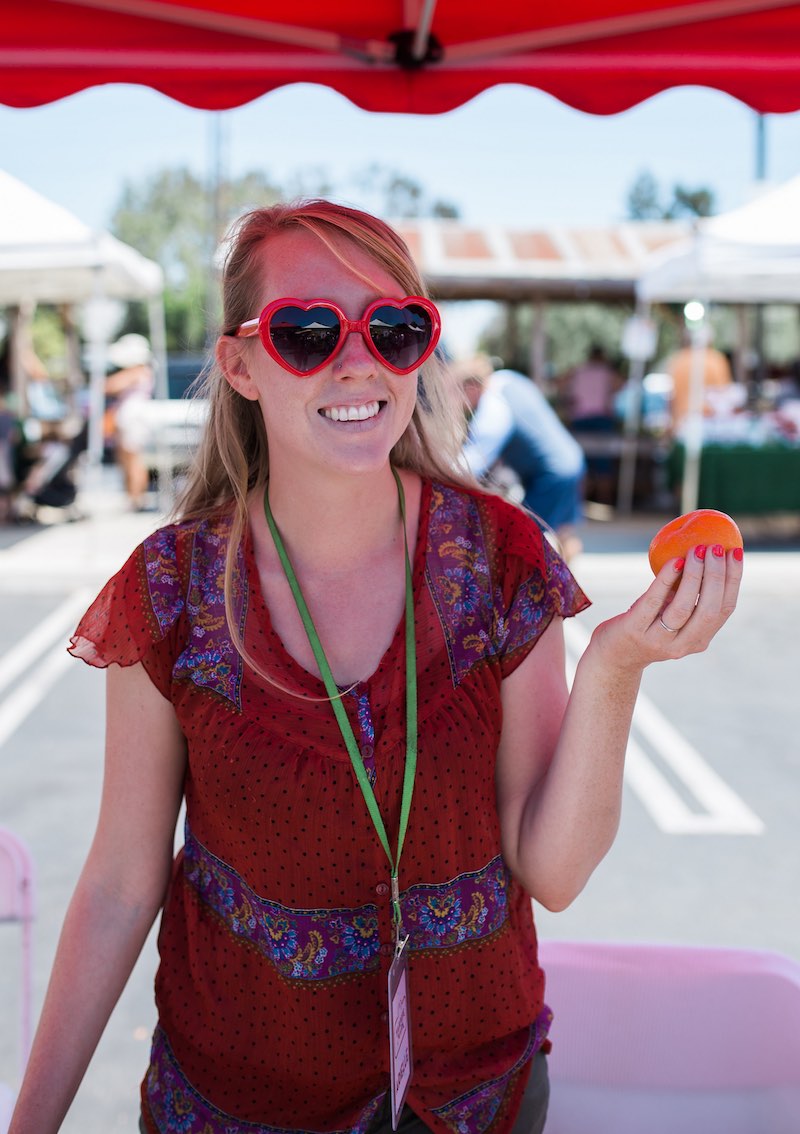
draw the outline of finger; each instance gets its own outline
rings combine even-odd
[[[660,609],[657,624],[662,630],[679,631],[685,627],[695,610],[700,597],[705,570],[705,548],[700,546],[690,551],[684,562],[677,561],[676,568],[680,563],[680,576],[668,593],[667,600]]]
[[[693,557],[702,567],[699,589],[692,609],[679,605],[671,608],[667,621],[672,625],[682,625],[688,633],[683,637],[699,648],[706,646],[728,618],[735,608],[742,572],[740,559],[726,553],[720,545],[713,545],[706,549],[696,548]],[[692,602],[690,590],[682,597],[680,587],[676,596],[677,603]],[[682,624],[679,619],[686,614]]]
[[[648,588],[637,600],[631,609],[636,609],[641,619],[649,625],[675,596],[676,590],[681,582],[684,565],[684,558],[675,558],[664,564]]]
[[[743,577],[743,548],[738,548],[725,554],[725,579],[721,602],[721,613],[725,622],[730,616],[736,607]]]

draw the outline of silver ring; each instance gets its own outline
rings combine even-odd
[[[659,615],[659,622],[662,628],[669,633],[673,634],[677,634],[681,628],[674,629],[670,627],[664,622],[662,617]]]

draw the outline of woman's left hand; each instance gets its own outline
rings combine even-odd
[[[641,668],[655,661],[674,659],[704,651],[735,609],[743,571],[742,552],[725,551],[719,546],[699,546],[690,552],[685,561],[674,559],[665,564],[651,585],[626,612],[599,625],[592,636],[594,644],[622,668]]]

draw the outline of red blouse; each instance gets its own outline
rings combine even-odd
[[[241,547],[234,610],[248,650],[278,683],[319,700],[290,696],[255,674],[235,651],[226,631],[222,584],[228,519],[165,526],[144,541],[96,599],[77,629],[71,651],[94,665],[143,663],[154,684],[173,704],[188,746],[185,845],[177,856],[160,928],[156,996],[159,1018],[141,1098],[145,1125],[152,1134],[270,1134],[319,1131],[364,1134],[383,1102],[388,1086],[387,974],[393,951],[388,868],[323,685],[288,655],[273,628],[261,594],[250,538]],[[549,1024],[530,901],[502,862],[495,794],[495,761],[501,727],[500,681],[524,659],[554,615],[569,616],[589,602],[530,517],[497,497],[425,482],[413,572],[417,651],[419,752],[415,792],[400,870],[402,918],[410,937],[410,992],[415,1071],[407,1102],[431,1130],[443,1134],[503,1134],[512,1128],[533,1054],[543,1045]],[[404,627],[402,621],[374,676],[343,697],[391,842],[395,847],[405,753]]]

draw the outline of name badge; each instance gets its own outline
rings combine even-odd
[[[388,975],[388,994],[392,1120],[392,1129],[397,1130],[400,1117],[411,1080],[413,1069],[413,1059],[411,1037],[408,974],[408,953],[404,950],[409,938],[405,937],[398,943]]]

